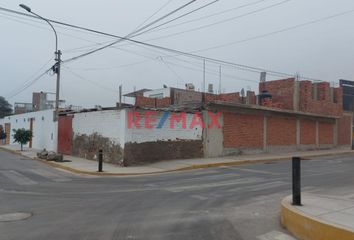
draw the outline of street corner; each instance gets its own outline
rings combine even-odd
[[[280,218],[282,226],[288,230],[292,234],[299,239],[310,240],[331,240],[335,239],[346,240],[350,240],[354,239],[354,228],[349,226],[354,225],[352,224],[347,225],[346,222],[350,216],[354,221],[354,215],[353,215],[344,217],[337,213],[343,214],[340,209],[332,210],[328,209],[326,205],[330,207],[342,205],[342,203],[336,203],[336,199],[326,199],[327,201],[322,206],[322,201],[321,197],[309,196],[309,202],[301,206],[294,206],[291,201],[291,195],[282,200]]]

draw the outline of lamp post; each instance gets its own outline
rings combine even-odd
[[[31,8],[23,4],[19,4],[20,7],[24,9],[28,12],[43,20],[48,23],[54,32],[55,36],[55,59],[56,63],[53,67],[54,74],[55,72],[57,76],[56,87],[56,91],[55,110],[54,121],[57,121],[59,112],[59,100],[60,80],[60,74],[61,56],[62,54],[60,50],[58,50],[58,40],[57,33],[55,29],[48,19],[44,18],[31,10]]]

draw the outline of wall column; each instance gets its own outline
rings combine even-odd
[[[319,122],[320,121],[316,120],[316,148],[319,148]]]
[[[267,128],[268,124],[268,117],[264,115],[263,122],[263,151],[266,152],[268,151],[268,146],[267,148],[268,142],[267,144],[268,126]]]
[[[299,118],[297,118],[296,121],[296,145],[297,149],[300,149],[301,141],[300,142],[301,138],[301,123]]]
[[[334,147],[337,147],[338,145],[338,119],[335,119],[335,121],[333,127],[333,143]]]

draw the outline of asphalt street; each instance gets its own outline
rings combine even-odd
[[[280,200],[291,193],[291,161],[281,161],[263,164],[250,164],[239,166],[211,168],[164,174],[129,177],[104,177],[77,175],[50,167],[42,163],[0,150],[0,215],[15,213],[30,213],[31,217],[17,221],[0,221],[0,240],[7,240],[45,240],[72,240],[151,239],[179,239],[186,240],[211,239],[226,240],[230,239],[243,240],[292,239],[279,224]],[[354,154],[309,159],[302,161],[302,181],[303,191],[336,194],[353,194],[354,171]]]

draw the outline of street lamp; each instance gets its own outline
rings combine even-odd
[[[58,119],[59,109],[59,100],[60,80],[60,72],[61,56],[62,54],[60,50],[58,50],[58,40],[57,33],[55,29],[48,19],[44,18],[36,13],[33,12],[30,7],[29,7],[24,4],[19,4],[19,6],[28,12],[45,21],[48,23],[54,32],[55,36],[55,60],[56,62],[54,66],[53,67],[53,71],[57,74],[56,89],[56,93],[55,110],[55,114],[54,119],[55,121]]]

